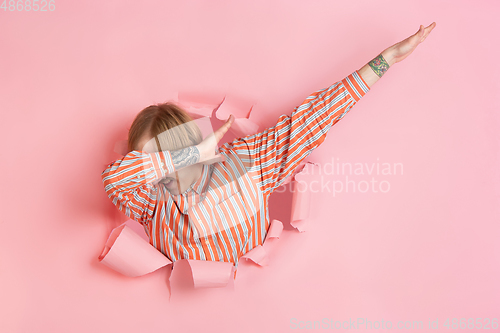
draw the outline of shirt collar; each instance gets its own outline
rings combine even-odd
[[[176,195],[171,195],[172,199],[176,202],[183,199],[181,197],[188,195],[190,192],[192,190],[198,194],[201,198],[203,192],[206,190],[206,187],[209,183],[213,170],[214,164],[207,165],[203,164],[202,172],[201,175],[197,181],[190,186],[184,193]]]
[[[210,177],[209,177],[214,164],[210,164],[210,165],[203,164],[202,174],[201,175],[197,181],[192,185],[192,189],[197,193],[200,195],[202,194],[206,185],[208,185]]]

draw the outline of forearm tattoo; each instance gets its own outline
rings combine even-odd
[[[382,77],[387,70],[388,70],[390,66],[389,65],[383,57],[382,54],[380,54],[369,62],[369,66],[370,66],[377,76]]]
[[[200,152],[196,146],[191,146],[186,148],[170,152],[171,154],[175,169],[179,169],[184,167],[198,163],[200,159]]]

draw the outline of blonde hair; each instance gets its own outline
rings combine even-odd
[[[171,102],[167,102],[148,106],[137,114],[129,130],[128,137],[128,151],[143,149],[137,146],[145,134],[151,138],[155,138],[156,144],[162,150],[176,150],[199,144],[203,139],[202,133],[190,115],[179,106]]]

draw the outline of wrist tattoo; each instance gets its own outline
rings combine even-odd
[[[370,66],[377,76],[382,77],[387,70],[388,70],[390,66],[389,65],[383,57],[382,54],[380,54],[369,62],[369,66]]]
[[[195,164],[199,162],[200,158],[200,152],[196,146],[191,146],[186,148],[170,152],[171,154],[175,169],[179,169],[183,167]]]

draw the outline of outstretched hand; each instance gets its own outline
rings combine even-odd
[[[216,154],[217,143],[221,140],[224,135],[229,129],[234,121],[234,116],[230,115],[225,123],[218,129],[212,133],[199,144],[197,146],[200,152],[200,159],[199,163],[206,164],[211,164],[225,160],[221,154]]]
[[[386,50],[392,54],[393,63],[396,63],[402,61],[412,53],[420,43],[422,43],[434,28],[437,24],[434,22],[425,28],[421,24],[419,29],[416,33],[412,35],[400,42],[395,44]]]

